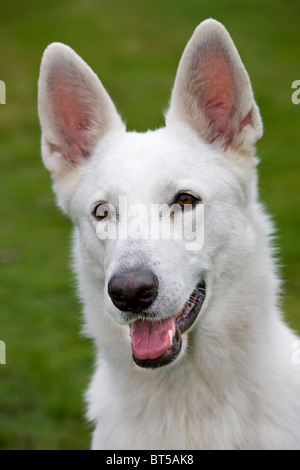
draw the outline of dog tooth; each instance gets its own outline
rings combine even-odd
[[[169,339],[169,348],[172,344],[173,336],[173,333],[171,329],[169,331],[168,329]]]

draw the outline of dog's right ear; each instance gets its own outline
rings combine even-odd
[[[262,136],[262,123],[258,108],[254,100],[249,77],[233,42],[228,32],[222,24],[211,19],[203,22],[198,26],[183,53],[177,72],[169,109],[166,116],[166,123],[183,122],[196,130],[201,137],[208,142],[217,145],[226,150],[230,149],[241,154],[252,155],[256,141]]]
[[[45,166],[56,176],[62,175],[89,157],[93,151],[101,137],[108,132],[115,129],[124,129],[125,127],[120,118],[112,101],[97,76],[83,60],[69,47],[60,43],[53,43],[45,50],[42,60],[38,88],[38,100],[39,114],[42,130],[42,153]]]

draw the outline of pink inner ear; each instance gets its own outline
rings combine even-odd
[[[211,132],[210,141],[214,141],[216,137],[225,136],[227,141],[231,141],[234,133],[234,125],[233,118],[237,105],[237,101],[233,73],[229,58],[225,52],[216,50],[218,51],[209,51],[212,53],[206,55],[199,65],[201,68],[201,78],[202,86],[200,92],[199,107],[203,110],[206,117],[210,124]]]
[[[206,116],[211,123],[214,123],[216,128],[222,133],[226,131],[230,118],[230,111],[231,107],[230,98],[228,91],[227,83],[220,77],[215,80],[212,84],[207,96],[202,100],[202,104],[204,108]]]
[[[87,104],[83,104],[83,98],[80,102],[79,89],[75,86],[73,87],[58,80],[56,80],[51,91],[53,97],[52,104],[55,117],[57,121],[57,131],[61,134],[65,149],[64,152],[66,158],[70,159],[79,155],[86,157],[89,155],[88,140],[88,133],[90,121]]]

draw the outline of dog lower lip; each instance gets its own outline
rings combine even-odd
[[[183,333],[189,329],[193,324],[197,317],[200,311],[205,298],[206,290],[206,286],[204,281],[199,283],[196,287],[188,300],[185,304],[183,308],[177,315],[176,320],[176,324],[179,329],[180,333]]]
[[[173,336],[171,345],[164,354],[156,358],[148,359],[139,359],[132,354],[134,362],[139,366],[143,368],[158,368],[169,364],[177,358],[181,350],[182,344],[181,334],[191,328],[197,317],[205,300],[206,288],[205,282],[203,281],[198,284],[183,307],[176,316],[175,321],[175,333]]]

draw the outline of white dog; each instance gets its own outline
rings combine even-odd
[[[94,340],[98,351],[95,373],[88,392],[88,416],[95,424],[92,445],[93,449],[300,449],[300,369],[294,354],[300,343],[283,321],[278,306],[279,284],[270,244],[272,226],[261,205],[257,201],[255,143],[262,135],[261,118],[253,97],[249,78],[231,38],[223,26],[215,20],[206,20],[198,26],[187,46],[180,61],[164,128],[144,133],[127,132],[110,98],[96,75],[76,53],[66,45],[55,43],[47,47],[42,60],[39,84],[39,112],[42,129],[42,151],[44,163],[52,174],[59,205],[75,224],[74,256],[84,308],[86,331]],[[159,212],[158,227],[167,219],[174,229],[177,220],[183,221],[181,234],[189,219],[192,223],[189,233],[203,229],[204,240],[195,245],[187,243],[187,236],[156,236],[145,236],[147,216],[136,210],[126,237],[119,229],[126,219],[120,213],[124,200],[129,209],[138,204],[148,210],[159,205],[173,209]],[[204,225],[196,218],[204,212]]]

